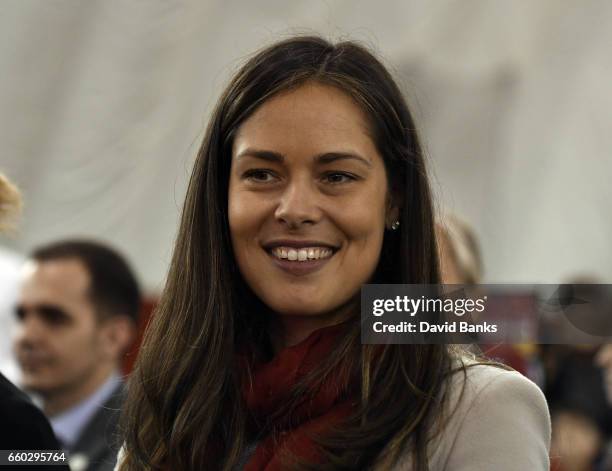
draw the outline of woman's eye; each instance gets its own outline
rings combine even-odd
[[[253,182],[263,183],[267,183],[271,182],[275,179],[275,175],[271,171],[267,170],[260,169],[256,169],[245,172],[244,178]]]
[[[324,179],[327,183],[336,184],[340,184],[345,183],[356,180],[356,177],[348,173],[342,172],[332,172],[325,175]]]

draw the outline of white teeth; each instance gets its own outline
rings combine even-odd
[[[300,262],[310,260],[314,260],[328,258],[332,255],[332,250],[326,247],[308,247],[297,249],[286,247],[277,247],[271,250],[272,255],[279,259],[286,259],[290,261],[298,261]]]

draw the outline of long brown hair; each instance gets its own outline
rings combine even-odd
[[[211,469],[229,470],[235,466],[249,439],[245,430],[246,411],[242,399],[236,361],[237,348],[246,344],[255,348],[266,343],[267,316],[253,315],[253,311],[266,312],[264,305],[248,290],[237,268],[231,247],[228,220],[228,188],[232,142],[238,128],[266,99],[311,80],[333,86],[352,97],[365,111],[377,149],[383,157],[391,190],[400,203],[400,230],[385,232],[380,260],[372,282],[439,284],[439,277],[431,199],[424,158],[411,114],[396,84],[384,66],[365,48],[351,41],[332,44],[318,37],[297,37],[274,44],[254,55],[237,73],[221,97],[213,113],[191,175],[168,278],[161,300],[149,327],[129,387],[129,395],[123,416],[125,458],[120,469],[124,471],[148,469],[188,470]],[[328,364],[295,387],[295,399],[308,383],[323,381],[335,367],[359,377],[361,402],[355,413],[336,431],[317,438],[328,463],[311,469],[365,469],[383,456],[389,464],[411,448],[416,470],[427,470],[426,445],[440,410],[439,396],[451,367],[451,357],[445,345],[387,345],[376,350],[360,344],[358,321],[345,337]],[[209,452],[214,449],[221,458],[212,464]],[[310,468],[305,462],[295,468]]]

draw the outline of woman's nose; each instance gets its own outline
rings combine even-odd
[[[281,195],[275,214],[276,219],[283,224],[287,225],[289,229],[298,229],[305,225],[312,225],[317,223],[321,218],[321,210],[319,206],[318,192],[313,183],[305,180],[290,182],[292,183],[288,184]]]

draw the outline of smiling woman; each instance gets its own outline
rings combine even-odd
[[[124,448],[118,469],[215,470],[277,471],[286,469],[349,470],[473,470],[548,469],[549,420],[543,396],[533,384],[516,373],[492,366],[472,365],[460,352],[445,345],[360,345],[359,314],[360,287],[365,283],[439,283],[431,197],[423,155],[409,110],[389,73],[369,51],[351,41],[335,45],[315,37],[298,37],[272,45],[252,57],[230,83],[214,111],[192,173],[168,279],[159,307],[149,328],[130,385],[130,396],[124,414]]]
[[[338,88],[309,81],[297,89],[280,93],[263,104],[240,127],[234,139],[230,177],[228,213],[231,238],[237,265],[246,282],[260,300],[275,313],[282,337],[277,345],[290,346],[306,338],[313,330],[341,322],[356,312],[360,287],[371,278],[378,262],[383,241],[385,224],[389,227],[398,214],[397,208],[391,208],[385,166],[369,134],[367,120],[359,106]]]

